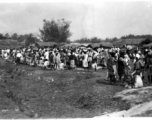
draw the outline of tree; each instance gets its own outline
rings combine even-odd
[[[17,33],[13,33],[11,36],[12,39],[14,40],[18,40],[18,34]]]
[[[106,39],[104,40],[109,42],[111,39],[107,37],[108,38],[104,38]]]
[[[86,38],[80,38],[82,39],[75,40],[75,42],[82,43],[90,43],[91,42],[90,39]]]
[[[0,35],[0,39],[5,39],[5,37],[1,32]]]
[[[96,37],[92,37],[94,38],[91,38],[90,42],[91,40],[91,43],[100,43],[101,41],[101,39]]]
[[[9,33],[7,33],[4,35],[6,39],[9,39],[10,37]]]
[[[70,25],[71,22],[67,21],[63,20],[65,19],[58,20],[56,21],[52,19],[51,21],[47,20],[43,20],[43,27],[44,28],[40,29],[41,37],[44,42],[51,42],[49,41],[58,42],[64,42],[68,41],[68,38],[72,35],[69,29]]]
[[[26,34],[25,37],[26,35],[25,46],[29,46],[31,44],[36,43],[37,39],[32,35],[34,34]]]

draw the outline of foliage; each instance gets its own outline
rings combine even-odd
[[[41,37],[44,42],[67,42],[69,37],[71,36],[71,33],[69,29],[70,25],[71,22],[67,21],[63,20],[65,19],[58,20],[56,21],[52,19],[51,21],[47,20],[43,20],[43,27],[44,28],[40,29]]]
[[[92,38],[88,39],[90,38],[83,38],[76,40],[75,41],[75,42],[80,43],[98,43],[102,41],[100,38],[94,37]]]
[[[13,40],[17,40],[19,36],[17,33],[13,33],[11,36],[11,37]]]
[[[138,35],[128,34],[130,35],[122,36],[121,39],[125,39],[138,38],[143,38],[152,39],[152,35]]]
[[[6,39],[4,35],[1,33],[0,34],[0,39]]]
[[[37,38],[32,35],[34,34],[28,34],[26,35],[25,46],[29,46],[31,44],[36,43],[37,39]]]
[[[133,39],[139,39],[143,38],[141,39],[145,38],[146,40],[145,44],[146,42],[146,44],[152,42],[152,35],[136,35],[128,34],[130,35],[126,35],[119,38],[115,37],[111,38],[107,38],[103,39],[95,37],[91,38],[83,38],[75,40],[74,42],[83,43],[98,43],[102,41],[111,42],[113,43],[116,42],[116,41],[122,39],[120,40]]]
[[[43,28],[39,30],[40,32],[40,33],[39,37],[45,42],[60,42],[60,43],[64,42],[68,43],[70,42],[69,38],[72,34],[69,29],[70,27],[70,23],[72,23],[63,19],[55,21],[53,18],[51,21],[47,20],[43,20]],[[117,37],[109,38],[108,37],[104,39],[96,37],[88,38],[81,38],[74,41],[74,42],[83,43],[98,43],[102,41],[110,42],[115,43],[113,42],[117,42],[117,40],[136,39],[144,38],[147,39],[146,42],[143,42],[144,44],[147,43],[146,44],[150,43],[152,39],[152,35],[149,34],[145,35],[138,35],[130,34],[128,35],[123,35],[122,37],[118,38]],[[27,34],[23,34],[13,33],[14,34],[6,33],[0,33],[0,39],[1,41],[4,40],[6,41],[11,39],[12,40],[16,40],[18,42],[22,42],[26,41],[26,46],[29,43],[33,43],[36,41],[34,40],[39,41],[34,35],[30,36],[31,33]],[[31,38],[31,42],[30,40]]]
[[[9,33],[5,33],[5,34],[0,33],[0,39],[10,39],[10,37]]]

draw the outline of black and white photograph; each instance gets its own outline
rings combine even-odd
[[[119,0],[110,0],[106,1],[92,0],[77,0],[70,1],[66,0],[48,1],[43,0],[39,1],[3,1],[0,1],[0,119],[76,119],[89,118],[93,119],[135,117],[152,117],[152,1],[137,0],[133,1]]]

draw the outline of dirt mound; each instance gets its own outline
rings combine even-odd
[[[116,112],[111,114],[104,115],[104,116],[115,117],[113,116],[118,117],[127,117],[144,116],[152,116],[152,112],[151,114],[152,108],[152,87],[150,86],[151,87],[146,87],[135,89],[131,89],[123,90],[122,92],[118,92],[114,97],[114,99],[118,99],[127,103],[130,105],[130,109],[125,111]]]
[[[142,87],[144,88],[134,89],[128,89],[118,93],[114,96],[114,99],[122,99],[120,100],[125,101],[129,103],[130,103],[131,107],[135,106],[136,105],[151,101],[152,99],[152,87]]]

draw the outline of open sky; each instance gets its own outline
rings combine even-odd
[[[78,38],[87,37],[89,38],[94,37],[104,38],[111,37],[121,37],[122,35],[133,34],[137,35],[148,34],[152,34],[152,1],[135,1],[131,2],[123,1],[94,2],[82,2],[56,2],[26,3],[0,3],[0,33],[16,33],[20,34],[29,33],[39,34],[39,28],[42,28],[43,23],[43,19],[52,20],[50,19],[55,19],[55,20],[64,18],[66,20],[71,21],[70,29],[72,33],[71,40],[80,39]]]

